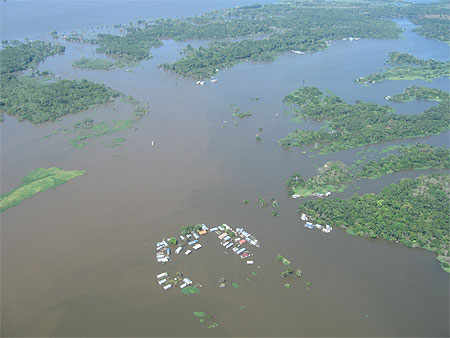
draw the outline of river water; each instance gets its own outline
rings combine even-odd
[[[449,336],[449,275],[442,270],[434,254],[385,241],[353,237],[336,228],[330,235],[305,229],[296,214],[297,201],[288,198],[283,182],[296,171],[309,178],[327,160],[341,160],[350,165],[361,149],[314,157],[297,149],[290,152],[279,147],[276,141],[298,127],[284,111],[289,108],[282,104],[283,96],[304,84],[330,90],[350,102],[359,99],[393,106],[400,113],[418,114],[433,103],[390,104],[382,98],[413,84],[448,90],[448,79],[425,81],[384,81],[368,88],[355,84],[353,79],[374,72],[382,66],[390,51],[404,51],[422,58],[449,60],[448,45],[420,37],[411,31],[413,25],[406,21],[398,21],[405,31],[401,40],[335,41],[328,49],[309,55],[284,54],[274,62],[247,62],[219,72],[217,84],[196,85],[194,81],[179,78],[158,68],[159,64],[179,58],[179,51],[188,44],[165,40],[163,47],[152,50],[154,57],[127,72],[124,68],[108,72],[79,70],[71,67],[72,61],[82,55],[94,55],[93,47],[69,42],[65,54],[48,58],[40,67],[66,78],[84,78],[105,84],[150,104],[150,114],[139,123],[137,129],[123,132],[116,136],[128,138],[122,147],[112,149],[99,145],[82,149],[71,148],[66,134],[43,138],[48,133],[89,116],[97,120],[126,117],[130,107],[121,103],[66,117],[61,121],[34,126],[7,116],[2,126],[2,194],[19,185],[22,177],[35,168],[57,166],[66,170],[85,169],[88,173],[56,189],[40,194],[1,214],[1,336]],[[243,1],[16,1],[2,3],[2,39],[31,37],[49,40],[48,31],[62,32],[94,25],[122,23],[140,19],[200,14],[204,11],[250,3]],[[240,225],[260,239],[261,248],[255,249],[254,266],[247,266],[234,255],[226,255],[213,234],[202,240],[203,248],[194,254],[177,259],[165,266],[156,263],[154,243],[164,237],[178,234],[180,226],[195,223]],[[154,277],[162,271],[181,271],[203,286],[198,295],[183,295],[175,288],[164,292]],[[346,198],[354,193],[379,192],[383,186],[423,172],[396,173],[374,181],[362,180],[337,196]],[[293,288],[286,290],[280,277],[282,265],[274,259],[278,252],[288,257],[294,268],[302,267],[303,278],[289,280]],[[432,137],[400,140],[368,147],[380,149],[390,145],[420,142],[448,146],[449,134],[443,133]],[[258,196],[278,199],[280,216],[272,217],[269,209],[258,208]],[[193,316],[193,311],[202,311],[212,315],[219,326],[210,331]],[[235,124],[229,108],[230,103],[254,115]],[[239,288],[218,289],[218,279],[222,276],[239,284]],[[321,124],[306,121],[302,127],[317,129]],[[254,142],[258,127],[263,129],[261,143]],[[305,281],[313,282],[309,291],[305,290]],[[242,205],[243,198],[250,200],[249,205]],[[206,42],[190,41],[194,46]]]

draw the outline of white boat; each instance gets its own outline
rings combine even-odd
[[[164,273],[161,273],[156,276],[157,278],[158,279],[162,279],[160,278],[167,277],[168,276],[167,272],[162,272]]]
[[[191,250],[187,250],[185,253],[185,255],[187,255],[191,253],[193,251]]]
[[[248,266],[249,265],[253,265],[254,263],[254,261],[247,261]]]
[[[181,247],[179,247],[175,250],[175,254],[178,254],[182,251],[183,247],[179,246]]]

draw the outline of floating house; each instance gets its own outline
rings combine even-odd
[[[307,221],[308,220],[307,215],[303,213],[301,216],[301,220],[303,221]]]
[[[305,227],[309,229],[313,229],[314,227],[312,223],[308,222],[306,222],[305,225]]]
[[[168,243],[164,240],[162,241],[157,243],[156,246],[159,247],[164,247],[168,246]]]
[[[214,232],[218,230],[218,229],[219,228],[215,227],[208,230],[211,232]]]
[[[219,237],[219,241],[220,240],[224,239],[227,235],[227,233],[221,233],[223,234],[219,235],[218,239]]]
[[[202,224],[202,229],[203,231],[207,231],[210,229],[204,224]]]
[[[253,265],[254,263],[254,261],[247,261],[247,263],[246,261],[247,265]]]
[[[185,283],[188,285],[192,284],[192,280],[191,280],[188,278],[184,278],[183,281]]]
[[[208,233],[206,230],[202,230],[198,232],[199,235],[203,235]]]
[[[180,235],[180,239],[184,241],[187,239],[182,235]]]
[[[198,241],[197,239],[189,242],[188,241],[188,245],[193,245],[199,242]]]
[[[172,287],[172,285],[170,284],[168,284],[162,287],[164,288],[162,289],[166,290]]]
[[[180,285],[180,289],[182,289],[188,285],[185,283],[184,283]]]
[[[203,246],[201,244],[197,244],[192,247],[194,248],[192,249],[197,250]]]
[[[223,227],[227,230],[231,229],[231,227],[226,224],[222,224]]]
[[[182,251],[183,247],[179,246],[181,247],[179,247],[175,250],[175,254],[178,254]]]
[[[171,249],[169,248],[168,247],[166,251],[167,255],[170,255],[171,253]]]
[[[193,235],[195,239],[199,239],[199,235],[197,233],[193,233]]]
[[[232,243],[230,243],[226,245],[225,248],[227,249],[231,248],[234,244]]]
[[[185,253],[185,255],[187,255],[191,253],[192,251],[191,250],[187,250]]]
[[[160,285],[161,285],[167,282],[167,279],[161,279],[163,280],[159,280],[158,283]]]
[[[240,255],[242,253],[247,249],[244,248],[239,249],[237,252],[236,250],[236,254]]]
[[[223,240],[227,241],[231,239],[231,237],[227,235],[227,236],[224,237]]]
[[[223,231],[226,229],[222,226],[218,226],[218,229],[222,231]]]
[[[169,276],[168,275],[168,273],[166,272],[162,272],[164,273],[161,273],[156,276],[158,278],[156,279],[161,279],[161,278]]]

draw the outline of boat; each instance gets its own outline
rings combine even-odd
[[[305,225],[305,227],[309,229],[313,229],[314,227],[312,223],[308,222],[306,222]]]
[[[167,255],[170,255],[171,253],[171,249],[169,248],[168,247],[166,251]]]
[[[191,253],[193,251],[191,250],[187,250],[185,253],[185,255],[187,255]]]

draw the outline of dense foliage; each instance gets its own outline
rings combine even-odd
[[[317,175],[314,176],[307,180],[304,180],[301,175],[297,174],[291,176],[291,177],[286,183],[289,195],[309,196],[314,193],[323,194],[329,191],[330,192],[345,188],[344,183],[352,182],[353,176],[345,164],[339,161],[334,162],[330,161],[317,169]]]
[[[299,117],[328,121],[329,131],[315,131],[297,130],[288,134],[285,138],[278,141],[283,147],[302,146],[315,143],[318,151],[333,152],[379,142],[400,138],[437,134],[447,129],[450,123],[450,103],[448,99],[440,102],[438,106],[432,107],[419,115],[402,115],[393,113],[390,107],[359,101],[354,104],[348,104],[338,97],[324,94],[316,87],[304,87],[286,96],[284,100],[285,103],[298,105],[302,110],[296,110],[292,113]]]
[[[10,115],[16,116],[20,121],[24,120],[28,120],[34,123],[39,123],[47,121],[52,121],[66,114],[79,112],[87,109],[96,104],[106,103],[119,94],[102,84],[98,84],[85,80],[61,80],[56,82],[44,83],[38,80],[21,76],[3,75],[0,80],[0,84],[2,89],[0,93],[0,111],[5,112]]]
[[[165,68],[187,77],[202,78],[214,75],[219,68],[230,67],[241,62],[250,60],[257,61],[273,61],[277,55],[293,50],[305,52],[314,52],[327,47],[330,41],[349,37],[394,38],[398,37],[400,31],[393,22],[372,18],[361,13],[371,8],[370,4],[343,3],[319,1],[313,3],[309,2],[293,1],[245,9],[239,8],[222,12],[215,12],[193,19],[197,23],[207,23],[213,20],[221,20],[233,25],[242,25],[251,29],[236,31],[236,36],[246,36],[257,33],[267,35],[263,40],[249,39],[233,42],[213,42],[207,47],[185,49],[185,57],[174,63],[162,65]],[[211,38],[211,34],[202,36],[202,38]],[[264,31],[262,27],[271,27]]]
[[[29,67],[36,66],[39,62],[43,61],[46,57],[54,55],[58,53],[62,53],[65,51],[65,47],[60,45],[53,45],[48,42],[40,41],[28,41],[24,43],[15,40],[13,41],[3,41],[3,49],[0,50],[0,73],[3,74],[24,70]]]
[[[104,70],[111,70],[117,68],[133,65],[135,63],[123,59],[115,60],[93,59],[82,57],[82,58],[74,61],[72,65],[74,67],[83,69]]]
[[[148,35],[146,32],[136,32],[123,36],[119,36],[108,34],[99,34],[96,41],[99,46],[97,52],[119,57],[122,57],[126,59],[135,61],[150,58],[150,54],[149,49],[153,47],[158,47],[162,45],[162,42],[158,39]]]
[[[435,147],[424,144],[401,146],[392,150],[398,150],[398,154],[390,154],[384,157],[378,159],[368,160],[357,160],[350,168],[340,161],[332,162],[327,162],[324,166],[317,169],[317,175],[305,181],[301,174],[293,174],[286,182],[286,187],[289,195],[310,196],[314,193],[321,194],[334,191],[342,191],[347,187],[343,184],[352,182],[354,178],[368,178],[375,179],[390,173],[406,170],[441,169],[450,169],[450,149],[443,147]]]
[[[367,237],[398,241],[410,247],[421,247],[436,252],[443,267],[450,271],[449,245],[450,241],[450,226],[448,217],[450,190],[450,175],[446,173],[440,173],[420,177],[414,180],[408,179],[401,180],[399,184],[393,184],[384,188],[379,195],[369,194],[360,196],[356,194],[350,199],[322,199],[307,202],[298,206],[298,211],[307,214],[313,222],[335,225],[345,229],[351,234]]]
[[[417,100],[420,101],[424,100],[427,101],[449,101],[449,93],[433,88],[412,86],[404,89],[403,93],[387,97],[389,101],[398,102],[404,102]]]
[[[445,76],[450,76],[450,61],[436,61],[432,59],[427,60],[423,60],[407,53],[391,52],[389,55],[389,60],[386,62],[396,67],[383,69],[385,70],[380,73],[371,74],[365,77],[361,77],[355,80],[358,83],[373,83],[387,79],[392,80],[410,80],[421,79],[429,81]]]
[[[390,173],[404,170],[417,169],[450,169],[450,149],[443,147],[434,147],[423,144],[418,144],[418,145],[402,147],[399,151],[399,154],[391,154],[386,157],[375,160],[359,161],[360,168],[357,174],[360,177],[377,178]]]

